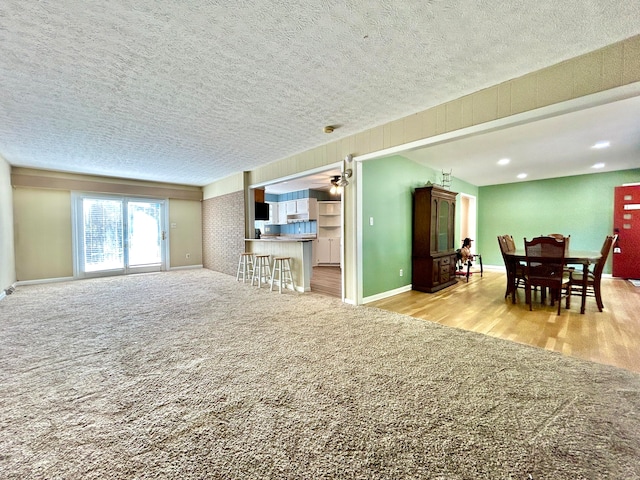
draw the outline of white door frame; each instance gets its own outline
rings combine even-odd
[[[73,259],[73,270],[74,278],[86,278],[162,271],[166,271],[169,264],[169,237],[167,228],[168,224],[168,200],[166,199],[133,196],[113,195],[85,192],[72,192],[72,237]],[[84,232],[82,203],[85,198],[113,200],[121,201],[125,206],[123,213],[124,229],[123,235],[127,236],[127,219],[126,204],[131,201],[152,202],[161,203],[161,261],[159,265],[155,264],[147,266],[135,267],[129,267],[127,239],[125,237],[125,252],[124,267],[120,268],[93,272],[84,272],[84,256],[82,246],[84,242],[81,236]]]
[[[471,238],[474,241],[471,245],[471,252],[475,254],[476,253],[476,247],[475,243],[477,235],[477,200],[476,196],[464,193],[460,193],[460,244],[459,249],[462,244],[462,240],[467,237]]]

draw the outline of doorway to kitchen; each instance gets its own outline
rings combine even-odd
[[[89,194],[75,194],[73,203],[74,229],[74,277],[81,278],[149,272],[158,272],[166,269],[167,259],[167,250],[165,209],[165,200]]]
[[[303,261],[308,262],[310,278],[304,278],[309,282],[306,287],[313,292],[342,298],[342,192],[336,188],[335,179],[341,175],[341,163],[327,167],[323,167],[288,178],[282,178],[269,183],[253,185],[249,188],[258,189],[264,189],[264,201],[268,204],[269,214],[264,216],[265,220],[253,222],[250,233],[259,229],[261,240],[282,241],[298,240],[311,242],[311,256]],[[294,262],[304,260],[293,258]]]

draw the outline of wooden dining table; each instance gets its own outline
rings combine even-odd
[[[587,287],[588,281],[589,265],[597,263],[601,256],[601,252],[597,251],[575,250],[571,249],[565,253],[564,265],[582,265],[583,269],[583,280],[581,304],[581,314],[585,313]],[[510,252],[506,252],[505,255],[512,258],[516,262],[526,263],[526,253],[524,248]],[[516,288],[515,283],[511,288]],[[514,277],[513,282],[517,281]]]

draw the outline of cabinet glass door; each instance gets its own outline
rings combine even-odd
[[[445,201],[440,201],[439,204],[438,220],[437,249],[439,251],[444,251],[448,249],[449,239],[448,233],[449,231],[449,202]]]
[[[436,199],[432,199],[431,212],[430,235],[430,251],[437,251],[438,241],[438,232],[437,228],[438,222],[438,202]]]

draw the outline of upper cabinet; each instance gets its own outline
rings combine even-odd
[[[296,223],[313,220],[317,220],[318,214],[317,200],[314,198],[303,198],[305,199],[290,200],[283,202],[274,203],[273,206],[277,209],[278,215],[277,213],[278,224]]]
[[[271,224],[285,225],[293,223],[310,222],[314,222],[318,220],[318,207],[319,203],[324,201],[323,199],[329,196],[327,192],[308,190],[302,190],[298,191],[278,194],[266,194],[266,201],[272,205],[270,220]],[[316,229],[314,224],[312,228],[302,227],[308,233],[315,233]]]
[[[278,202],[273,204],[277,209],[278,213],[277,217],[278,221],[278,224],[286,224],[287,222],[287,206],[286,202]]]
[[[265,221],[265,225],[275,225],[279,224],[279,219],[278,204],[273,202],[267,202],[269,206],[269,220]]]

